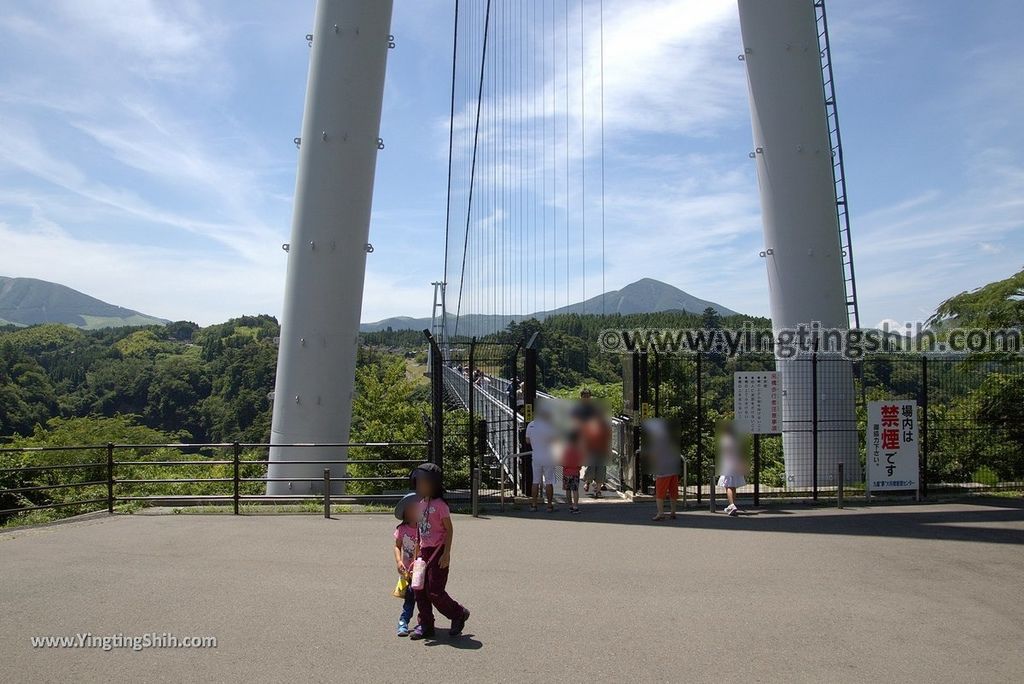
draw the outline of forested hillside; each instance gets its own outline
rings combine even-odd
[[[204,328],[185,322],[139,328],[117,328],[87,331],[57,324],[0,329],[0,436],[31,434],[37,426],[54,417],[70,417],[133,415],[144,425],[189,441],[264,441],[269,435],[270,402],[267,394],[273,389],[277,350],[275,342],[280,327],[271,316],[251,316]]]
[[[88,331],[54,324],[25,327],[0,327],[0,441],[12,447],[183,442],[267,442],[280,326],[272,316],[246,316],[201,329],[188,321],[156,326]],[[929,426],[927,473],[931,483],[965,483],[971,488],[1024,481],[1024,360],[1018,355],[930,358],[927,384],[923,359],[917,355],[878,355],[860,362],[855,371],[861,399],[927,398]],[[600,317],[570,314],[512,324],[502,332],[482,340],[509,350],[539,333],[538,384],[549,392],[571,397],[586,385],[615,412],[622,407],[622,357],[599,350],[598,334],[605,329],[696,329],[769,327],[769,321],[738,316],[722,317],[710,310],[701,315],[677,312]],[[424,437],[424,418],[429,414],[429,386],[423,375],[425,340],[415,331],[364,332],[356,371],[352,441],[416,441]],[[679,423],[686,457],[695,458],[698,422],[705,460],[714,452],[713,425],[732,411],[732,372],[774,367],[770,353],[736,357],[709,352],[702,356],[700,422],[697,409],[696,362],[693,356],[670,356],[659,359],[657,393],[663,415]],[[105,496],[103,448],[85,451],[4,452],[0,462],[0,510],[34,505],[47,506]],[[223,484],[128,484],[134,479],[229,478],[227,465],[164,468],[158,462],[194,459],[193,449],[126,447],[117,455],[125,461],[156,461],[125,466],[118,495],[224,494]],[[1023,273],[950,299],[941,306],[934,321],[944,331],[956,326],[1015,327],[1022,325]],[[762,484],[784,486],[780,439],[763,441]],[[464,487],[468,481],[467,456],[454,444],[445,453],[450,481]],[[13,523],[34,522],[70,515],[85,508],[71,506],[19,514]],[[20,466],[54,465],[82,461],[97,464],[97,471],[19,470]],[[410,458],[410,453],[396,446],[383,452],[352,449],[351,458]],[[360,475],[403,476],[402,467],[379,471],[368,463],[351,472]],[[452,362],[465,361],[469,340],[453,340]],[[265,468],[254,464],[243,466],[243,477],[262,478]],[[374,484],[354,483],[353,491],[375,494]],[[60,488],[70,479],[88,484],[84,490]],[[242,460],[265,458],[265,450],[251,449]],[[865,427],[865,407],[858,401],[859,430]],[[246,493],[260,493],[259,483],[246,483]],[[501,361],[490,372],[503,372]],[[201,456],[218,456],[212,448]]]
[[[271,403],[268,396],[274,386],[279,325],[274,317],[246,316],[204,328],[185,321],[161,326],[83,330],[57,324],[0,328],[0,437],[29,434],[52,418],[135,416],[140,424],[191,442],[266,441],[269,437]],[[715,327],[723,324],[715,312],[698,315],[675,312],[610,317],[566,315],[514,324],[494,339],[521,342],[540,330],[542,342],[540,358],[541,386],[552,390],[571,389],[585,383],[597,386],[618,383],[622,365],[617,357],[597,350],[598,331],[611,327]],[[424,348],[422,332],[411,331],[362,333],[365,347],[401,353]]]

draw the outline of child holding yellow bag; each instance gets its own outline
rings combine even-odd
[[[417,505],[419,498],[415,493],[411,493],[402,498],[395,508],[395,517],[401,521],[394,531],[394,553],[399,579],[394,592],[394,596],[405,599],[397,628],[397,636],[402,637],[409,636],[409,626],[416,603],[415,593],[410,582],[413,563],[418,554],[418,528]]]

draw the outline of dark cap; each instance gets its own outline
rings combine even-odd
[[[410,475],[410,486],[415,489],[417,480],[422,477],[429,479],[439,484],[442,482],[442,469],[436,464],[427,462],[421,464],[414,468]]]
[[[413,505],[421,498],[414,492],[410,492],[403,497],[396,505],[394,513],[396,518],[400,520],[405,520],[405,513],[409,506]]]

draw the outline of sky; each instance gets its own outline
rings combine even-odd
[[[0,27],[0,275],[45,278],[148,314],[209,324],[244,314],[281,314],[297,156],[293,142],[301,123],[314,1],[5,0]],[[829,0],[838,104],[842,123],[862,324],[925,320],[946,297],[1012,274],[1024,266],[1024,88],[1024,45],[1019,41],[1024,5],[1016,0]],[[596,106],[583,118],[588,142],[572,155],[592,180],[584,198],[589,249],[571,291],[533,293],[549,305],[598,293],[602,275],[610,291],[643,277],[654,277],[743,313],[767,315],[768,303],[756,177],[749,157],[752,141],[735,0],[604,0],[605,257],[598,250]],[[444,263],[452,18],[452,0],[395,0],[393,26],[397,47],[389,52],[381,133],[387,144],[378,159],[363,312],[365,322],[396,315],[427,316]],[[587,103],[597,99],[599,0],[584,0],[586,47],[580,54]],[[460,95],[456,145],[461,155],[471,112]]]

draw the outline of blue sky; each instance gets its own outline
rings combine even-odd
[[[242,313],[280,312],[297,154],[293,142],[301,123],[313,2],[7,0],[0,25],[0,274],[55,280],[111,302],[160,316],[209,324]],[[863,324],[923,320],[946,297],[1024,268],[1024,88],[1023,4],[1013,0],[833,0],[829,3],[839,104],[842,119]],[[739,311],[765,315],[767,302],[756,180],[749,158],[751,133],[734,0],[605,0],[606,283],[610,290],[652,276]],[[363,319],[429,314],[432,290],[443,264],[452,3],[448,0],[396,0],[382,127],[387,149],[379,155]],[[588,190],[587,295],[596,294],[601,284],[594,184]],[[587,99],[594,99],[596,0],[588,0]],[[598,146],[590,143],[580,161],[596,179]],[[564,304],[564,291],[539,294],[550,303]],[[583,294],[583,281],[572,281],[570,299]],[[597,122],[590,107],[586,123],[592,137]]]

